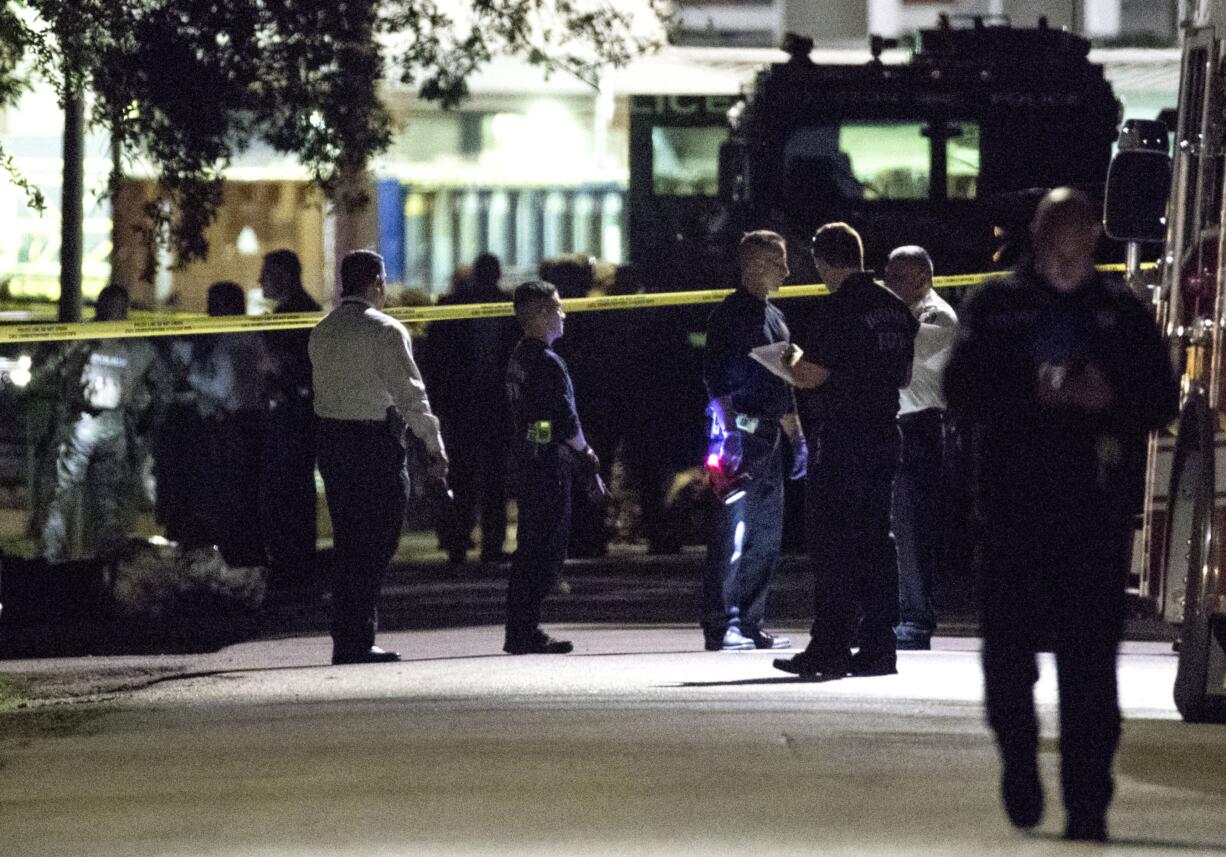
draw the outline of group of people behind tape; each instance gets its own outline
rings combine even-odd
[[[183,546],[216,545],[231,566],[269,566],[273,588],[303,594],[326,583],[316,565],[316,426],[307,329],[166,338],[92,340],[43,346],[37,356],[28,420],[36,464],[29,530],[48,561],[112,557],[122,551],[138,514],[151,507],[167,538]],[[455,451],[450,479],[455,500],[416,516],[437,526],[439,545],[454,564],[472,556],[474,530],[480,534],[479,559],[484,563],[506,562],[508,418],[504,373],[517,336],[513,318],[431,322],[415,348],[449,447]],[[617,458],[642,499],[635,525],[645,531],[654,551],[676,552],[684,536],[661,510],[672,474],[683,468],[690,450],[669,440],[687,434],[686,420],[633,421],[649,406],[633,366],[636,360],[675,362],[691,349],[682,332],[639,312],[634,319],[590,316],[576,323],[564,351],[575,377],[593,445],[602,452],[607,479]],[[265,256],[257,284],[273,313],[319,312],[320,305],[303,287],[301,264],[293,251],[279,250]],[[588,259],[559,258],[541,264],[541,273],[567,298],[635,290],[630,266],[600,272],[608,282],[599,282]],[[456,272],[439,305],[510,301],[498,258],[486,253]],[[606,501],[576,503],[570,554],[603,555],[615,528]],[[206,293],[209,316],[242,315],[248,311],[248,292],[241,284],[215,282]],[[121,285],[109,285],[97,298],[96,321],[125,320],[130,298]],[[636,323],[632,336],[621,325],[627,320]]]
[[[1104,840],[1120,724],[1115,672],[1134,519],[1141,502],[1146,434],[1174,419],[1178,396],[1166,348],[1140,301],[1093,268],[1102,215],[1083,194],[1061,188],[1040,202],[1031,227],[1032,251],[1011,276],[987,283],[955,312],[933,289],[933,262],[919,246],[893,249],[881,283],[865,270],[861,237],[846,223],[825,224],[812,235],[811,258],[830,294],[785,316],[769,299],[790,276],[787,242],[773,231],[752,231],[737,246],[738,286],[709,316],[701,363],[707,403],[706,459],[712,482],[701,610],[703,646],[712,652],[791,648],[791,642],[766,627],[767,594],[781,553],[785,479],[804,480],[805,534],[814,577],[813,624],[807,646],[773,666],[812,681],[895,674],[898,649],[928,649],[936,626],[932,591],[941,555],[942,437],[948,408],[973,451],[972,528],[979,585],[987,713],[1001,754],[1003,806],[1014,826],[1031,829],[1044,815],[1034,698],[1038,650],[1054,650],[1059,677],[1063,795],[1068,839]],[[509,570],[505,651],[511,654],[566,654],[574,647],[541,629],[541,603],[558,585],[572,527],[586,501],[600,508],[599,475],[608,476],[617,446],[662,433],[625,431],[625,424],[666,420],[659,403],[647,408],[633,376],[591,391],[593,367],[628,369],[626,320],[602,313],[566,321],[561,298],[579,296],[563,268],[518,286],[512,297],[517,325],[490,319],[438,322],[428,333],[419,371],[408,331],[386,313],[385,270],[377,254],[358,250],[341,264],[341,303],[314,331],[193,338],[169,346],[192,403],[170,405],[152,444],[160,515],[173,539],[214,541],[237,562],[269,561],[275,574],[303,573],[315,555],[313,462],[316,446],[335,533],[333,664],[376,663],[400,659],[375,645],[378,589],[403,525],[406,456],[416,435],[430,478],[449,478],[458,499],[439,528],[440,544],[455,562],[464,561],[478,516],[483,560],[503,560],[507,473],[519,502],[518,546]],[[42,550],[52,559],[64,556],[68,494],[94,469],[120,478],[124,460],[134,462],[154,359],[147,344],[117,340],[67,350],[72,401],[52,449],[54,477],[41,516]],[[281,312],[319,309],[303,290],[296,257],[284,250],[266,257],[260,285]],[[497,258],[483,254],[443,301],[468,304],[504,300]],[[224,282],[209,290],[210,314],[242,312],[242,287]],[[99,318],[121,317],[127,299],[112,287],[99,298]],[[658,505],[644,491],[644,518],[658,514]],[[598,399],[612,405],[587,413],[583,404]]]
[[[120,338],[48,344],[36,361],[27,417],[35,462],[30,528],[42,557],[51,562],[115,557],[123,551],[139,513],[150,506],[168,538],[187,547],[216,545],[232,566],[270,566],[279,582],[305,582],[313,572],[316,552],[315,423],[310,365],[306,352],[307,330],[158,339]],[[277,251],[264,258],[259,285],[277,312],[318,312],[321,306],[303,289],[299,259],[291,251]],[[246,291],[236,282],[218,282],[208,290],[207,307],[210,316],[246,314]],[[130,297],[122,285],[110,284],[97,296],[96,321],[122,321],[128,317]]]

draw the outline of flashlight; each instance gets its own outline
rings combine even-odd
[[[750,479],[748,474],[740,471],[739,466],[734,466],[724,454],[726,431],[713,408],[709,412],[710,420],[708,453],[704,463],[709,482],[716,496],[726,505],[733,505],[746,495],[745,485]]]

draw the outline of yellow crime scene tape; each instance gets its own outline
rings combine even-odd
[[[169,314],[147,313],[124,321],[108,322],[0,324],[0,343],[66,341],[276,331],[312,328],[325,313],[268,314],[252,316],[210,316],[198,314]],[[562,304],[567,313],[627,310],[719,302],[732,290],[710,290],[639,294],[566,299]],[[386,308],[387,313],[403,323],[410,324],[438,321],[502,317],[513,315],[513,308],[509,302],[494,303]],[[971,286],[1008,274],[1008,271],[934,277],[934,288],[945,289]],[[829,293],[823,284],[784,286],[778,293],[777,298],[821,296]],[[1103,272],[1123,272],[1123,264],[1098,266]],[[1142,269],[1154,269],[1155,263],[1146,263]]]

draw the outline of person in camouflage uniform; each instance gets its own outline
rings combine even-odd
[[[61,382],[62,415],[52,447],[51,483],[45,509],[36,522],[40,556],[52,562],[93,557],[111,558],[121,550],[129,529],[123,520],[132,504],[142,446],[135,433],[138,418],[149,411],[156,396],[158,363],[154,349],[143,340],[115,339],[72,343],[50,370]],[[98,296],[96,321],[126,320],[129,300],[125,288],[110,284]],[[76,524],[79,508],[82,512],[80,524]]]

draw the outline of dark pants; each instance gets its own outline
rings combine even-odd
[[[304,397],[277,404],[268,412],[263,453],[261,510],[268,556],[274,578],[282,582],[309,580],[314,570],[317,530],[316,492],[314,479],[316,442],[316,420],[311,397]]]
[[[501,555],[505,543],[507,521],[506,456],[504,439],[497,436],[485,437],[447,431],[448,426],[444,422],[444,440],[450,459],[448,482],[455,499],[440,527],[440,536],[446,549],[452,553],[465,553],[471,545],[472,529],[479,516],[481,535],[481,557],[495,558]]]
[[[212,431],[209,438],[212,461],[216,468],[212,481],[210,516],[211,542],[216,544],[227,562],[236,566],[264,565],[266,561],[264,545],[264,528],[261,524],[259,503],[264,411],[241,411],[224,415],[211,423]]]
[[[900,638],[929,637],[935,628],[934,589],[944,542],[943,470],[942,466],[943,432],[942,411],[934,408],[900,416],[898,421],[902,439],[899,467],[894,481],[892,508],[892,530],[897,543],[899,572]]]
[[[776,428],[773,440],[745,433],[743,467],[751,478],[745,485],[745,497],[729,506],[717,498],[712,498],[703,584],[702,624],[706,634],[714,638],[722,636],[728,628],[735,627],[747,634],[762,629],[769,585],[780,556],[783,516],[782,435]]]
[[[861,651],[869,658],[892,653],[896,647],[894,631],[898,615],[898,559],[890,527],[891,489],[898,461],[900,440],[896,427],[879,432],[823,432],[809,437],[810,460],[805,499],[809,547],[815,578],[815,618],[807,653],[821,659],[846,658],[856,637],[857,617]]]
[[[1055,653],[1058,678],[1062,791],[1066,812],[1071,817],[1102,817],[1113,795],[1112,763],[1120,735],[1120,714],[1117,699],[1116,668],[1117,649],[1123,627],[1125,583],[1130,532],[1126,519],[1092,514],[1077,520],[1072,514],[1058,518],[1046,517],[1028,520],[1013,516],[988,523],[978,544],[977,561],[982,578],[983,661],[987,715],[1005,765],[1032,765],[1038,753],[1039,730],[1032,690],[1037,678],[1036,651],[1049,648]]]
[[[165,529],[165,536],[172,541],[181,542],[190,541],[193,533],[193,485],[196,479],[197,461],[194,451],[202,441],[202,421],[194,405],[172,403],[160,423],[154,446],[154,474],[156,482],[155,518]]]
[[[528,640],[535,634],[540,624],[542,602],[560,578],[564,567],[571,520],[572,465],[556,446],[547,446],[534,453],[517,454],[514,466],[515,491],[518,498],[517,549],[512,559],[507,594],[506,634],[509,640]]]
[[[366,651],[373,645],[377,626],[377,601],[385,572],[398,546],[407,500],[408,479],[403,444],[384,423],[329,420],[319,421],[319,463],[332,522],[334,543],[332,634],[335,654],[358,654]]]

